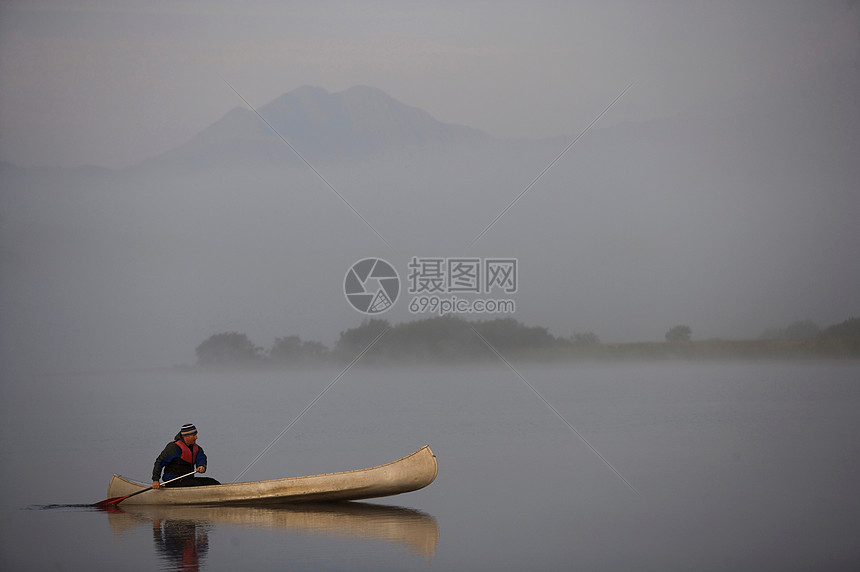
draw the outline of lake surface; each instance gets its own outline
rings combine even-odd
[[[210,462],[208,475],[229,483],[340,373],[338,369],[268,372],[207,373],[175,371],[5,377],[2,390],[0,570],[180,570],[572,570],[856,570],[860,564],[860,362],[782,362],[778,363],[643,363],[554,365],[514,364],[522,375],[606,461],[581,440],[519,377],[501,363],[463,368],[421,366],[377,369],[354,367],[326,392],[243,477],[243,481],[354,469],[388,462],[429,444],[437,455],[440,475],[424,490],[370,502],[300,507],[99,511],[76,505],[104,500],[112,472],[147,482],[155,457],[183,423],[195,422]]]

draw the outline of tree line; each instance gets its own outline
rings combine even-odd
[[[617,354],[625,344],[603,344],[594,332],[574,333],[568,337],[553,336],[545,327],[525,325],[511,317],[480,321],[469,321],[453,316],[443,316],[393,325],[384,319],[366,319],[359,326],[342,331],[334,347],[330,348],[319,342],[303,340],[297,335],[276,338],[270,348],[257,347],[243,332],[225,332],[212,335],[195,349],[198,365],[212,367],[235,366],[288,366],[348,362],[364,351],[362,362],[369,363],[408,361],[465,361],[493,357],[496,351],[508,357],[560,355],[597,357]],[[836,347],[851,356],[860,356],[860,318],[852,318],[826,329],[812,328],[805,322],[797,322],[782,330],[769,330],[769,335],[778,340],[799,339],[800,331],[809,334],[800,338],[818,347]],[[685,325],[671,327],[665,334],[667,348],[678,346],[679,355],[684,355],[684,347],[692,343],[692,329]],[[626,344],[642,348],[644,344]],[[655,350],[645,348],[645,353]]]
[[[350,360],[372,345],[372,349],[366,357],[366,361],[413,359],[463,359],[488,354],[488,343],[500,351],[505,350],[548,348],[564,342],[549,333],[546,328],[525,326],[513,318],[502,318],[494,320],[471,322],[453,316],[444,316],[393,325],[383,319],[366,319],[357,327],[342,331],[334,347],[330,349],[320,342],[303,340],[294,335],[276,339],[269,349],[256,346],[244,333],[228,332],[211,335],[195,349],[198,365],[211,366],[246,365],[304,365]],[[597,336],[591,333],[586,339],[597,342]]]

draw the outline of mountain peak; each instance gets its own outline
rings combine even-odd
[[[404,104],[379,89],[364,85],[358,85],[333,94],[318,86],[302,86],[284,94],[257,109],[259,114],[308,160],[323,160],[362,156],[387,148],[400,148],[417,145],[454,144],[462,141],[489,140],[490,136],[471,128],[443,123],[421,109]],[[277,135],[250,110],[239,107],[232,110],[168,156],[198,167],[237,162],[279,162],[290,159]]]
[[[341,91],[337,94],[345,97],[354,98],[376,98],[397,101],[387,93],[381,89],[366,85],[357,85]]]

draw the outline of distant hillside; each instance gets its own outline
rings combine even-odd
[[[185,145],[130,170],[42,169],[0,165],[0,275],[5,303],[0,304],[0,351],[39,370],[87,370],[92,362],[133,367],[185,361],[189,343],[217,331],[243,330],[264,341],[284,334],[282,328],[331,343],[348,319],[357,319],[342,294],[344,273],[357,259],[382,255],[396,265],[405,284],[410,257],[507,257],[520,261],[516,319],[556,332],[591,331],[616,342],[656,341],[674,324],[691,325],[698,340],[752,338],[765,326],[805,317],[827,325],[860,309],[860,227],[857,223],[860,143],[859,69],[838,69],[734,104],[708,107],[699,113],[607,127],[598,123],[546,171],[572,139],[526,141],[496,139],[469,129],[445,124],[372,88],[356,88],[333,94],[314,88],[301,88],[259,108],[360,214],[359,218],[242,103]],[[747,344],[694,343],[690,351],[718,353],[857,355],[855,342],[842,338]],[[657,342],[653,348],[624,346],[621,354],[689,351]],[[399,322],[411,316],[404,298],[388,318]],[[568,350],[591,354],[608,349],[605,345]],[[479,241],[469,244],[496,216],[496,221]],[[390,249],[367,227],[371,225],[394,247]]]
[[[839,338],[848,338],[858,340],[860,340],[860,318],[851,318],[845,321],[827,328],[821,333],[821,337],[826,339]]]
[[[492,140],[490,136],[472,128],[440,122],[421,109],[403,104],[379,89],[360,85],[337,93],[330,93],[321,88],[305,86],[285,94],[256,109],[264,118],[308,160],[313,161],[365,156],[381,149],[433,144],[470,143]],[[225,164],[250,165],[261,163],[281,163],[298,160],[270,128],[249,108],[240,105],[180,147],[144,162],[147,166],[165,164],[198,168]]]
[[[497,360],[500,354],[520,360],[555,361],[579,360],[619,361],[706,360],[767,360],[860,359],[860,319],[852,319],[827,329],[828,334],[810,338],[787,340],[730,340],[714,339],[698,341],[667,342],[600,343],[595,335],[585,343],[580,335],[567,338],[551,335],[546,327],[527,326],[512,317],[470,321],[448,315],[392,324],[384,319],[367,319],[360,326],[342,331],[334,348],[330,349],[320,342],[303,340],[297,335],[276,338],[272,347],[267,350],[252,343],[245,334],[230,331],[214,334],[202,342],[195,351],[198,365],[206,367],[269,367],[304,366],[329,362],[348,362],[370,347],[362,362],[376,364],[418,362],[458,363]]]

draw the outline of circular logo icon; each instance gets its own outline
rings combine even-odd
[[[346,274],[344,282],[344,292],[347,299],[352,306],[361,313],[372,315],[386,312],[395,302],[400,292],[400,279],[394,267],[385,260],[377,258],[365,258],[355,263]]]

